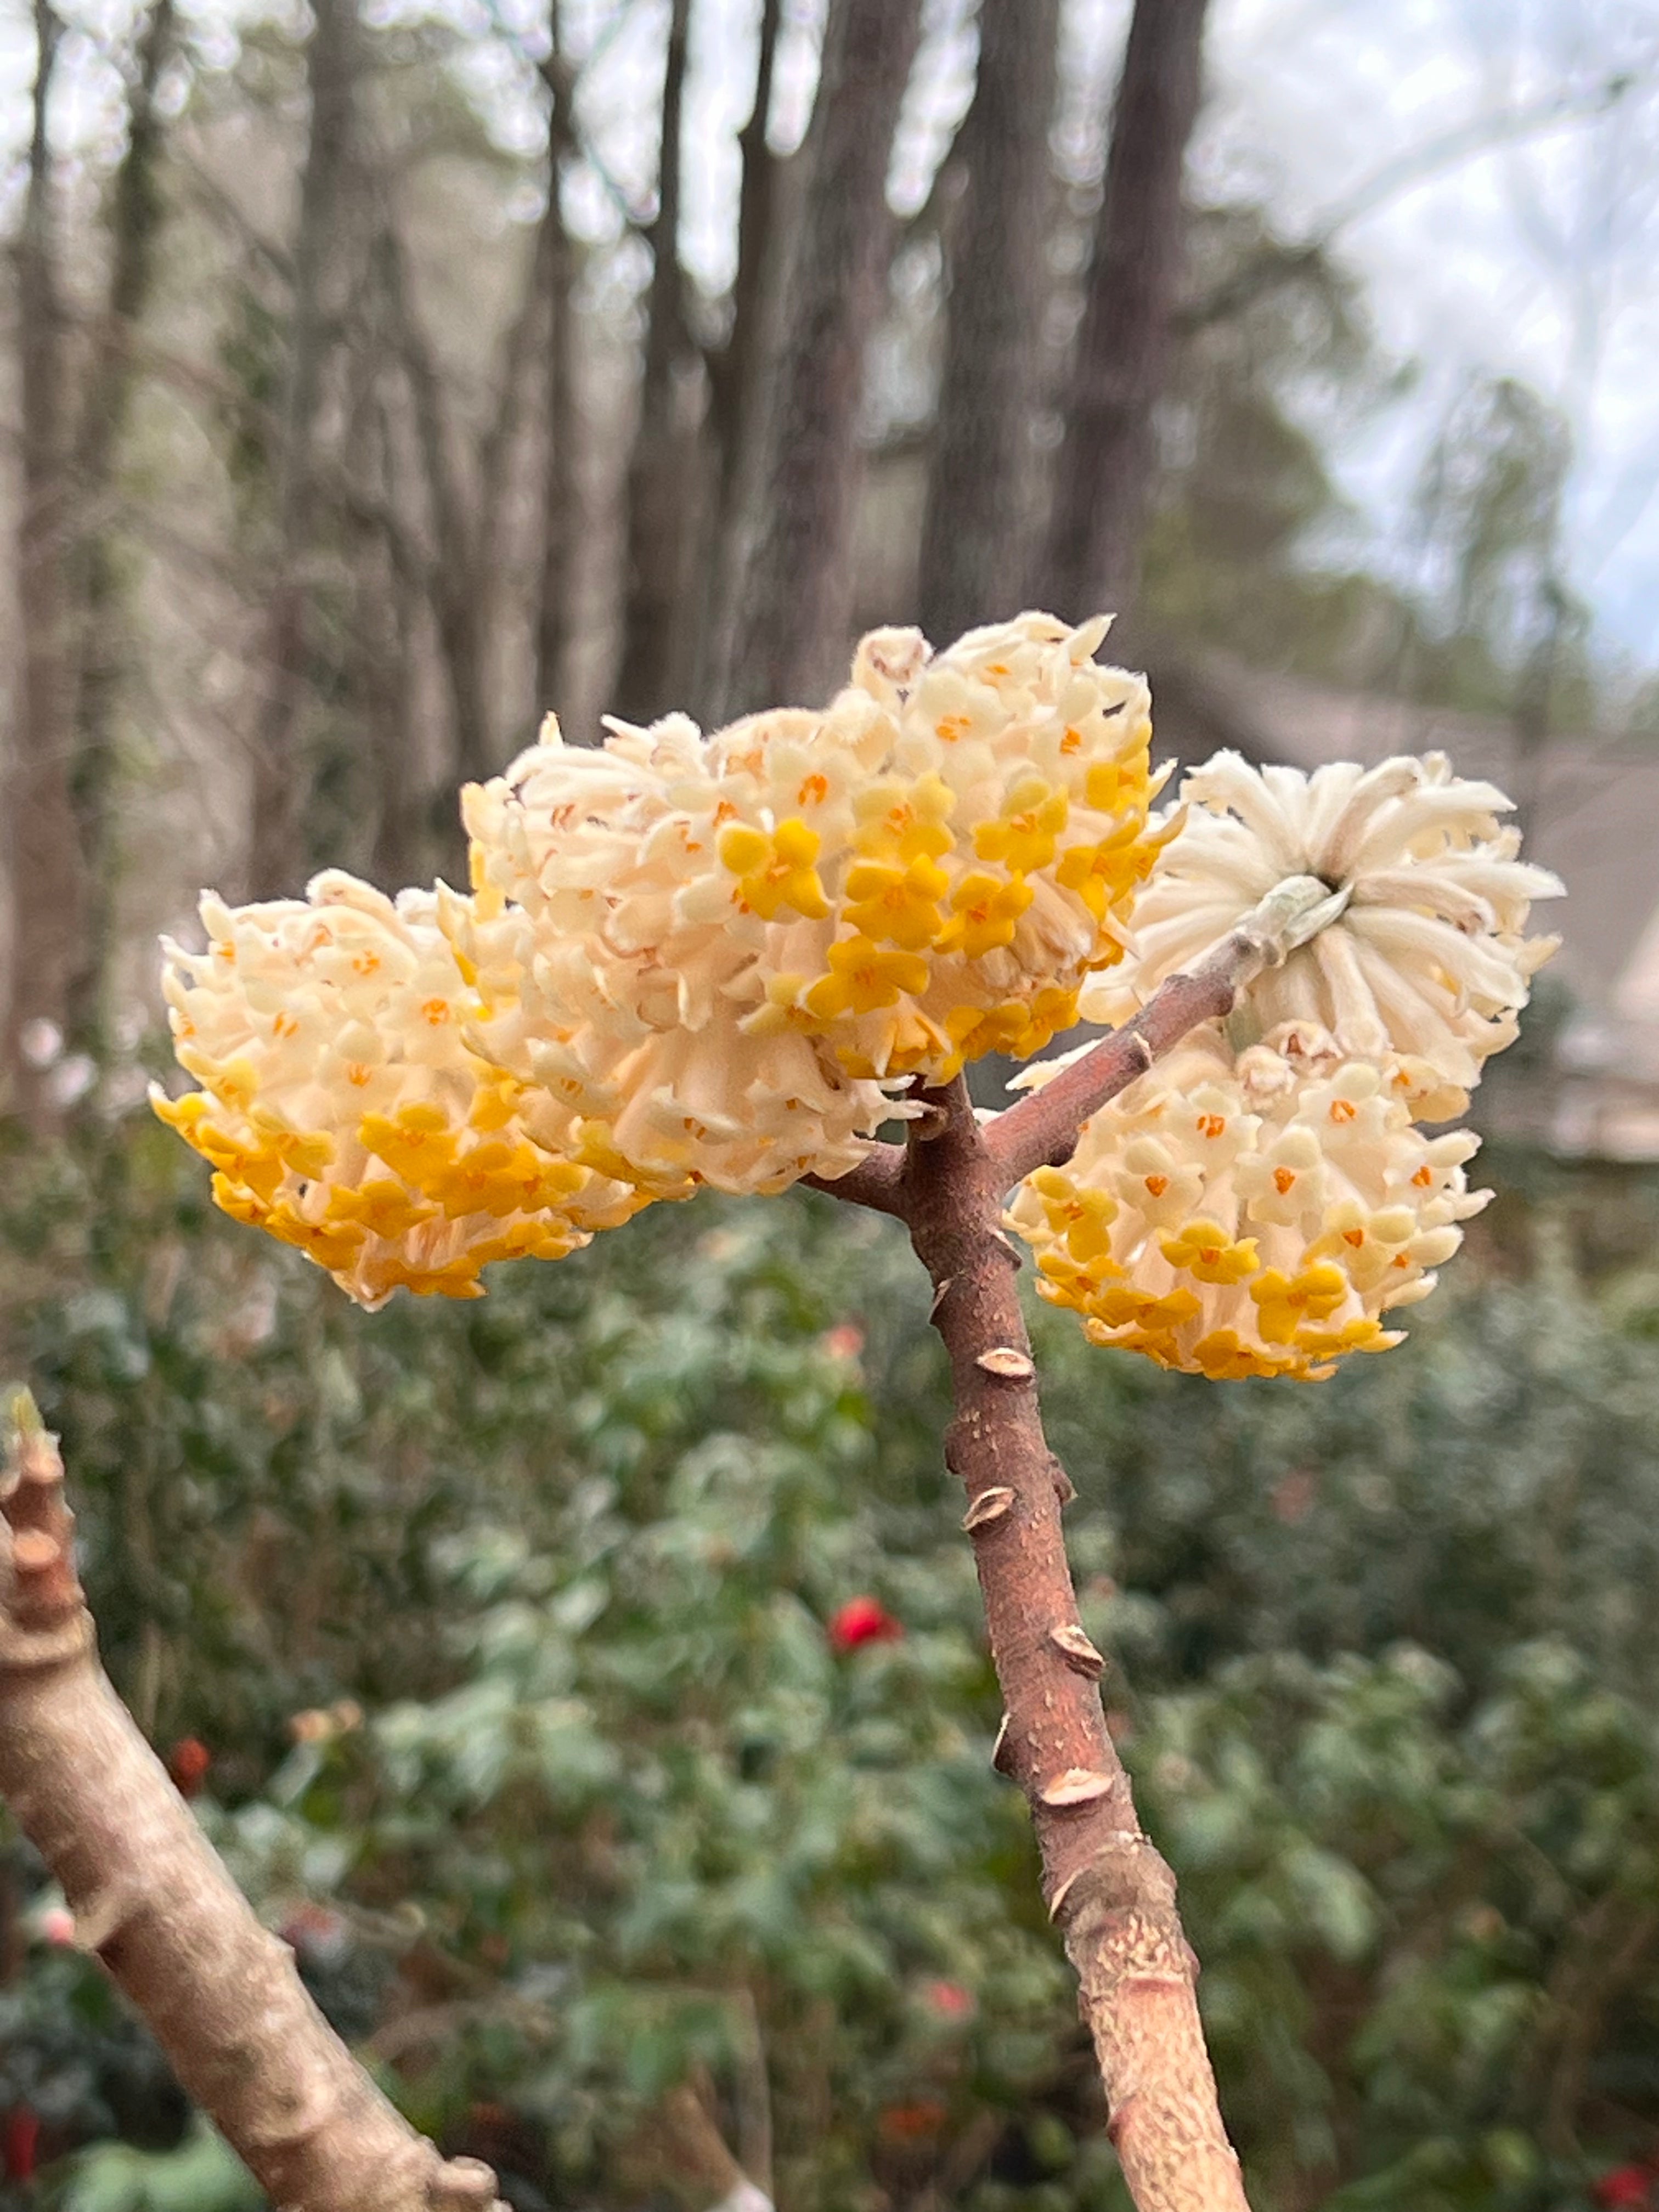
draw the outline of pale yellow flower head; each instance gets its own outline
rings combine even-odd
[[[1519,833],[1498,823],[1511,803],[1492,785],[1456,777],[1443,755],[1393,758],[1368,771],[1344,763],[1305,774],[1285,767],[1256,769],[1225,751],[1186,776],[1180,791],[1185,816],[1134,910],[1134,949],[1121,967],[1083,994],[1084,1018],[1116,1024],[1137,1010],[1167,975],[1192,966],[1285,877],[1314,875],[1347,896],[1345,911],[1307,945],[1249,985],[1242,1001],[1263,1030],[1290,1021],[1320,1024],[1351,1054],[1406,1055],[1437,1077],[1436,1105],[1419,1105],[1419,1119],[1460,1113],[1487,1056],[1513,1042],[1531,976],[1559,940],[1525,935],[1531,901],[1561,894],[1557,878],[1518,859]]]
[[[1087,1122],[1070,1164],[1037,1170],[1018,1191],[1006,1218],[1037,1254],[1041,1296],[1079,1312],[1091,1340],[1144,1352],[1162,1365],[1219,1379],[1270,1375],[1321,1381],[1348,1352],[1383,1350],[1400,1340],[1384,1317],[1426,1296],[1462,1237],[1458,1223],[1479,1210],[1489,1194],[1468,1192],[1462,1168],[1480,1141],[1467,1131],[1428,1137],[1413,1123],[1411,1102],[1421,1094],[1422,1072],[1396,1054],[1353,1058],[1321,1025],[1288,1022],[1236,1058],[1218,1024],[1200,1030]],[[1041,1081],[1058,1063],[1029,1073]]]
[[[575,1153],[672,1195],[706,1181],[730,1189],[775,1189],[808,1172],[835,1176],[854,1164],[909,1077],[939,1082],[993,1049],[1026,1057],[1072,1023],[1085,975],[1121,958],[1127,910],[1158,848],[1147,832],[1149,704],[1142,679],[1094,663],[1103,621],[1075,630],[1042,615],[969,634],[937,658],[915,630],[876,631],[859,647],[849,685],[825,710],[774,709],[705,738],[682,715],[641,730],[614,724],[602,749],[567,747],[555,723],[502,776],[464,793],[477,899],[445,903],[441,919],[494,1011],[469,1033],[477,1048],[520,1079],[545,1086],[570,1115]]]
[[[639,1208],[638,1194],[565,1158],[551,1138],[558,1118],[543,1101],[470,1052],[462,1032],[483,1010],[436,924],[432,895],[405,891],[396,902],[345,873],[333,871],[315,879],[307,898],[231,908],[210,894],[201,901],[209,946],[198,955],[167,940],[166,987],[179,1060],[204,1086],[173,1102],[153,1089],[155,1109],[215,1166],[214,1199],[226,1212],[303,1250],[360,1304],[377,1308],[401,1285],[421,1295],[478,1296],[480,1270],[491,1261],[531,1255],[557,1258]]]

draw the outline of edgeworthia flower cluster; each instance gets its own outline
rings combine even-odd
[[[179,1063],[204,1086],[173,1102],[153,1091],[155,1109],[215,1166],[214,1199],[228,1213],[302,1249],[362,1304],[377,1308],[400,1285],[417,1292],[476,1297],[480,1270],[495,1259],[562,1256],[600,1228],[622,1223],[643,1202],[629,1187],[575,1164],[548,1139],[550,1104],[477,1056],[463,1039],[481,1009],[434,922],[432,895],[405,891],[396,902],[341,872],[318,878],[307,898],[230,908],[210,895],[201,902],[209,946],[195,955],[167,940],[166,988]]]
[[[494,1011],[476,1032],[480,1052],[567,1105],[574,1155],[665,1196],[707,1182],[731,1190],[779,1189],[809,1171],[833,1176],[854,1164],[908,1078],[939,1083],[993,1049],[1024,1058],[1075,1021],[1079,986],[1122,956],[1127,908],[1158,849],[1147,827],[1149,702],[1143,680],[1095,664],[1103,620],[1075,630],[1042,615],[970,634],[935,659],[916,630],[877,631],[858,647],[851,684],[824,712],[771,711],[705,738],[681,715],[642,730],[615,724],[602,750],[565,746],[555,722],[503,777],[464,793],[477,896],[443,902],[442,922]]]
[[[157,1109],[213,1163],[219,1204],[305,1250],[362,1302],[378,1305],[395,1287],[467,1297],[493,1259],[561,1254],[654,1198],[687,1196],[703,1182],[734,1191],[778,1190],[808,1173],[836,1176],[860,1161],[913,1076],[939,1083],[992,1049],[1028,1055],[1074,1021],[1079,986],[1123,956],[1128,907],[1167,832],[1149,834],[1148,698],[1143,680],[1094,662],[1105,621],[1075,629],[1030,614],[971,635],[935,658],[915,630],[877,631],[860,645],[850,684],[824,711],[776,710],[705,738],[682,715],[641,730],[616,725],[603,748],[566,747],[555,726],[501,778],[465,793],[474,890],[386,896],[337,872],[319,878],[307,899],[233,909],[205,899],[206,952],[166,948],[178,1058],[204,1088]]]
[[[1182,783],[1185,818],[1135,913],[1135,949],[1116,973],[1083,994],[1086,1018],[1118,1022],[1136,1012],[1167,975],[1194,964],[1287,876],[1319,877],[1346,903],[1335,921],[1249,987],[1230,1022],[1200,1031],[1090,1121],[1067,1166],[1039,1170],[1017,1194],[1009,1218],[1038,1254],[1042,1294],[1080,1313],[1092,1340],[1146,1352],[1164,1365],[1217,1376],[1285,1375],[1322,1380],[1344,1352],[1381,1350],[1399,1340],[1383,1316],[1425,1296],[1486,1194],[1468,1192],[1462,1169],[1479,1141],[1466,1131],[1428,1137],[1417,1125],[1461,1115],[1486,1056],[1512,1041],[1531,976],[1557,941],[1524,935],[1531,900],[1559,893],[1556,878],[1517,860],[1518,835],[1496,820],[1510,803],[1490,785],[1458,780],[1441,756],[1317,770],[1255,769],[1224,753]],[[1041,1084],[1059,1062],[1020,1079]]]

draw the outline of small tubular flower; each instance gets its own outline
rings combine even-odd
[[[477,896],[442,903],[440,918],[489,1008],[468,1027],[468,1042],[514,1079],[549,1087],[570,1118],[572,1155],[631,1176],[653,1195],[679,1195],[702,1181],[731,1189],[777,1188],[805,1173],[836,1176],[854,1164],[910,1076],[940,1083],[985,1051],[1030,1054],[1072,1022],[1085,977],[1122,957],[1128,906],[1166,833],[1147,835],[1149,704],[1142,679],[1094,663],[1104,620],[1076,629],[1035,613],[969,635],[935,659],[916,631],[876,631],[859,646],[849,685],[822,712],[780,708],[704,737],[682,715],[640,729],[613,723],[602,749],[566,747],[554,722],[502,777],[464,793]]]
[[[561,1256],[639,1209],[637,1192],[569,1158],[554,1139],[561,1119],[550,1105],[471,1054],[462,1036],[481,1006],[435,921],[432,896],[406,891],[397,902],[341,872],[318,877],[306,898],[233,908],[210,894],[200,903],[210,943],[198,955],[166,940],[166,988],[179,1061],[204,1086],[174,1101],[152,1088],[154,1109],[215,1167],[214,1199],[226,1212],[301,1249],[362,1304],[376,1309],[401,1285],[421,1295],[479,1296],[479,1271],[495,1259]]]
[[[1435,1119],[1462,1113],[1486,1058],[1513,1041],[1531,978],[1559,940],[1525,935],[1531,902],[1561,894],[1556,877],[1518,859],[1519,832],[1498,823],[1511,803],[1492,785],[1456,777],[1443,755],[1389,759],[1367,772],[1345,763],[1304,773],[1284,767],[1255,768],[1226,751],[1186,776],[1180,791],[1185,817],[1134,910],[1134,950],[1118,969],[1085,989],[1083,1018],[1116,1024],[1132,1015],[1166,976],[1192,964],[1285,877],[1312,874],[1348,896],[1345,911],[1309,943],[1249,986],[1246,997],[1264,1030],[1288,1021],[1316,1021],[1334,1035],[1344,1052],[1372,1058],[1392,1054],[1413,1070],[1406,1081],[1436,1094]]]
[[[1296,1021],[1235,1057],[1219,1024],[1200,1030],[1090,1120],[1066,1167],[1039,1169],[1018,1192],[1006,1218],[1037,1254],[1040,1295],[1079,1313],[1091,1340],[1141,1352],[1165,1366],[1226,1380],[1252,1375],[1323,1380],[1349,1352],[1384,1350],[1401,1340],[1382,1316],[1425,1297],[1462,1237],[1459,1224],[1486,1201],[1467,1188],[1462,1168],[1479,1140],[1465,1131],[1429,1138],[1413,1125],[1395,1058],[1352,1059],[1322,1027]]]

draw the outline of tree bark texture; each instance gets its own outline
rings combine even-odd
[[[3,1073],[9,1073],[19,1104],[36,1121],[49,1116],[45,1094],[21,1051],[21,1033],[33,1021],[66,1027],[70,992],[82,941],[86,890],[70,787],[70,663],[64,570],[69,527],[64,435],[65,350],[61,307],[54,183],[46,116],[62,27],[48,0],[34,0],[37,59],[24,205],[15,252],[19,309],[21,500],[16,533],[22,651],[5,804],[0,819],[5,836],[13,922]]]
[[[977,88],[957,149],[965,172],[965,192],[954,214],[945,350],[921,544],[919,588],[920,619],[926,635],[941,645],[979,623],[1011,617],[1027,604],[1032,554],[1033,428],[1042,319],[1048,289],[1045,249],[1052,183],[1047,137],[1054,97],[1059,0],[981,0]]]
[[[73,494],[78,520],[72,579],[76,651],[70,790],[87,889],[83,934],[70,984],[67,1028],[73,1041],[97,1053],[106,1029],[106,984],[113,939],[115,899],[120,859],[114,834],[118,765],[118,719],[126,648],[118,542],[113,525],[114,477],[137,386],[133,343],[150,297],[162,208],[159,179],[165,128],[156,106],[157,85],[173,43],[174,0],[153,0],[137,52],[137,72],[129,102],[127,144],[113,184],[110,289],[75,448]]]
[[[806,195],[786,283],[785,325],[757,486],[758,506],[733,616],[733,634],[720,708],[728,715],[769,703],[807,703],[833,686],[846,646],[850,598],[850,542],[860,469],[856,434],[867,343],[880,314],[893,236],[884,185],[894,131],[920,36],[921,0],[832,0],[825,36],[823,76],[808,143]]]
[[[492,746],[485,676],[487,599],[478,556],[479,543],[455,456],[441,369],[411,298],[405,256],[395,227],[388,218],[376,256],[413,409],[416,440],[424,476],[434,557],[428,570],[429,594],[451,705],[455,765],[461,781],[483,780],[499,766]]]
[[[574,143],[571,84],[562,66],[560,0],[550,0],[551,64],[544,76],[550,100],[548,126],[549,198],[537,240],[535,277],[544,300],[546,321],[541,561],[536,616],[536,696],[542,712],[556,707],[564,692],[574,632],[573,604],[575,550],[580,517],[575,446],[579,418],[574,296],[578,271],[577,249],[565,225],[561,202],[562,173]]]
[[[994,1759],[1026,1794],[1042,1856],[1044,1894],[1077,1975],[1108,2098],[1109,2132],[1139,2212],[1231,2212],[1246,2205],[1237,2159],[1223,2129],[1195,2001],[1196,1962],[1180,1927],[1173,1874],[1139,1828],[1128,1782],[1106,1725],[1097,1683],[1104,1665],[1079,1625],[1060,1516],[1073,1492],[1043,1437],[1031,1353],[1017,1289],[1018,1260],[1000,1222],[1006,1185],[960,1079],[938,1099],[943,1121],[909,1146],[906,1215],[915,1247],[934,1285],[933,1320],[950,1356],[956,1413],[946,1435],[945,1461],[963,1483],[992,1652],[1007,1713]]]
[[[1074,619],[1097,611],[1124,611],[1133,599],[1143,520],[1155,463],[1155,413],[1167,380],[1183,248],[1182,172],[1200,103],[1201,55],[1207,0],[1136,0],[1115,109],[1103,192],[1058,456],[1047,552],[1045,602]]]
[[[621,658],[615,690],[616,710],[625,720],[647,723],[672,708],[684,601],[684,551],[692,516],[694,441],[678,404],[677,382],[688,356],[679,241],[683,107],[691,0],[672,0],[665,55],[660,127],[657,215],[650,233],[653,259],[638,415],[626,485],[626,544]]]
[[[1107,2097],[1111,2137],[1139,2212],[1249,2212],[1238,2164],[1223,2128],[1195,1999],[1198,1965],[1181,1929],[1173,1874],[1139,1827],[1127,1778],[1107,1729],[1097,1684],[1106,1663],[1081,1626],[1059,1517],[1073,1488],[1043,1437],[1033,1358],[1017,1289],[1019,1253],[1000,1221],[1005,1193],[1038,1166],[1070,1158],[1083,1123],[1200,1023],[1225,1016],[1244,983],[1332,918],[1333,901],[1322,882],[1297,877],[1280,885],[1191,973],[1169,977],[1136,1018],[1005,1113],[980,1124],[963,1079],[921,1097],[928,1111],[909,1125],[905,1145],[882,1145],[847,1176],[815,1187],[902,1220],[934,1286],[932,1316],[951,1359],[955,1413],[946,1435],[945,1462],[963,1483],[993,1657],[1006,1710],[992,1757],[1026,1794],[1042,1856],[1043,1893],[1076,1974]]]
[[[264,694],[255,731],[248,890],[254,898],[293,894],[304,873],[303,825],[311,777],[306,727],[313,579],[308,572],[319,552],[319,420],[331,342],[332,284],[343,246],[354,147],[356,70],[356,0],[314,0],[307,64],[312,116],[293,265],[291,334],[276,475],[276,542],[265,625]]]
[[[764,426],[767,372],[772,352],[774,316],[768,313],[781,257],[781,162],[766,143],[783,0],[762,0],[753,106],[738,142],[742,169],[738,215],[738,265],[730,298],[731,324],[723,348],[708,356],[709,383],[708,434],[714,450],[714,485],[706,518],[704,572],[700,592],[702,618],[693,690],[700,700],[717,678],[720,639],[728,633],[732,586],[740,574],[739,529],[744,490],[760,464],[757,445]]]
[[[490,2170],[474,2160],[446,2160],[403,2120],[339,2041],[300,1983],[292,1952],[258,1923],[97,1662],[93,1630],[76,1574],[61,1463],[52,1440],[35,1426],[20,1436],[3,1497],[7,1543],[0,1607],[0,1793],[63,1887],[82,1946],[95,1953],[151,2027],[185,2089],[208,2112],[282,2212],[502,2212]]]

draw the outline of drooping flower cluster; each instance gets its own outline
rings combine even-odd
[[[1148,696],[1142,680],[1093,662],[1104,622],[1076,629],[1032,614],[969,635],[934,659],[917,631],[875,632],[859,647],[850,685],[822,714],[791,709],[757,715],[705,739],[683,716],[641,730],[615,725],[603,750],[566,747],[555,726],[501,778],[464,794],[478,896],[444,902],[441,921],[495,1012],[474,1036],[481,1053],[565,1102],[574,1154],[672,1195],[703,1181],[733,1189],[780,1188],[808,1170],[834,1176],[855,1162],[902,1078],[941,1081],[992,1049],[1026,1056],[1072,1022],[1084,978],[1121,957],[1128,902],[1151,867]]]
[[[1510,803],[1491,786],[1459,781],[1441,756],[1389,761],[1377,769],[1255,769],[1225,753],[1185,779],[1186,819],[1135,914],[1136,945],[1119,972],[1085,991],[1085,1018],[1121,1022],[1168,975],[1193,964],[1289,876],[1317,876],[1348,901],[1339,919],[1249,986],[1230,1024],[1211,1024],[1091,1119],[1066,1168],[1038,1170],[1017,1194],[1009,1219],[1038,1253],[1042,1296],[1079,1311],[1092,1340],[1144,1352],[1164,1365],[1217,1376],[1285,1375],[1322,1380],[1342,1354],[1398,1342],[1382,1316],[1425,1296],[1486,1194],[1468,1192],[1462,1168],[1479,1144],[1467,1131],[1428,1137],[1415,1125],[1461,1115],[1486,1057],[1512,1040],[1530,977],[1556,942],[1524,937],[1530,900],[1560,891],[1555,878],[1515,858],[1519,839],[1495,819]],[[1022,1081],[1040,1085],[1054,1066],[1030,1069]]]
[[[1206,1026],[1091,1119],[1066,1168],[1041,1168],[1018,1190],[1008,1219],[1037,1254],[1041,1294],[1083,1315],[1091,1340],[1146,1353],[1162,1364],[1221,1378],[1282,1375],[1322,1380],[1343,1352],[1383,1350],[1398,1340],[1381,1316],[1425,1297],[1462,1238],[1456,1224],[1479,1210],[1488,1194],[1468,1191],[1462,1169],[1479,1141],[1468,1131],[1427,1137],[1411,1121],[1420,1096],[1409,1064],[1394,1057],[1348,1059],[1328,1030],[1310,1023],[1290,1023],[1235,1058],[1218,1025]]]
[[[307,898],[231,908],[210,896],[201,902],[209,947],[197,955],[167,941],[165,979],[179,1060],[204,1086],[173,1102],[153,1090],[155,1109],[215,1166],[214,1198],[227,1212],[304,1250],[355,1298],[374,1309],[401,1285],[418,1292],[476,1297],[480,1269],[498,1258],[563,1255],[599,1228],[620,1224],[643,1202],[631,1188],[573,1162],[548,1142],[549,1103],[477,1057],[462,1039],[482,1010],[435,923],[432,895],[405,891],[397,902],[341,872],[315,880]]]
[[[1183,823],[1136,910],[1134,955],[1084,994],[1083,1018],[1116,1024],[1137,1010],[1166,976],[1188,966],[1231,929],[1284,878],[1306,873],[1348,895],[1343,915],[1251,988],[1250,1004],[1262,1028],[1307,1019],[1329,1029],[1346,1050],[1374,1055],[1393,1051],[1433,1065],[1448,1087],[1468,1091],[1486,1059],[1513,1042],[1532,975],[1557,948],[1559,939],[1524,936],[1530,902],[1562,892],[1556,877],[1517,858],[1521,834],[1497,820],[1512,804],[1491,784],[1456,778],[1443,754],[1390,758],[1368,772],[1345,763],[1304,773],[1285,767],[1253,769],[1237,755],[1224,751],[1182,780]],[[1433,1119],[1462,1111],[1465,1102],[1442,1104]]]

